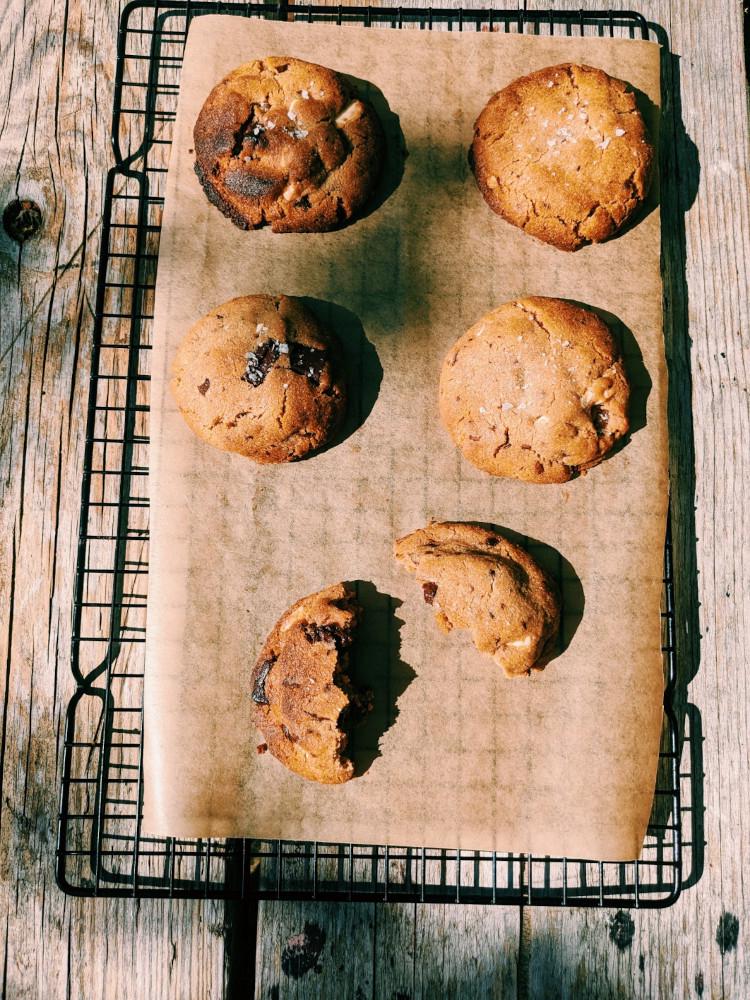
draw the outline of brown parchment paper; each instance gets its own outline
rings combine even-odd
[[[184,64],[161,240],[152,362],[151,475],[152,514],[145,705],[145,833],[191,836],[244,836],[480,849],[624,860],[638,856],[652,801],[662,714],[663,675],[660,651],[660,599],[667,493],[665,400],[659,211],[652,206],[624,236],[570,255],[539,244],[489,212],[466,165],[474,119],[491,94],[521,74],[564,60],[587,62],[625,80],[659,105],[659,48],[641,41],[383,30],[269,22],[211,15],[192,22]],[[495,479],[465,464],[438,422],[437,385],[441,362],[451,343],[488,309],[523,293],[568,297],[614,315],[633,335],[624,343],[631,376],[648,404],[627,446],[587,475],[565,486],[540,486]],[[375,85],[399,119],[408,152],[399,188],[370,216],[338,233],[302,236],[240,231],[208,204],[193,172],[192,125],[212,86],[235,65],[268,54],[291,55],[322,63]],[[213,449],[192,436],[176,410],[168,388],[170,363],[181,336],[204,312],[232,296],[260,292],[298,295],[341,306],[357,316],[383,368],[379,393],[367,421],[342,444],[300,464],[268,468]],[[249,722],[248,676],[263,641],[279,615],[297,598],[339,580],[366,581],[401,604],[389,625],[385,595],[369,617],[369,653],[382,649],[379,683],[401,693],[376,757],[362,776],[335,788],[307,782],[255,750],[260,738]],[[586,606],[567,650],[541,673],[513,682],[474,648],[467,633],[440,634],[413,578],[397,568],[391,557],[392,539],[432,519],[478,520],[513,529],[558,551],[580,580]],[[575,626],[574,598],[568,598],[566,628]]]

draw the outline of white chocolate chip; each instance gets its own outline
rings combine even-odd
[[[527,636],[522,639],[515,640],[508,642],[507,645],[516,648],[528,648],[531,644],[532,640],[532,636]]]
[[[356,120],[361,116],[364,110],[364,106],[361,101],[355,100],[346,107],[337,117],[335,121],[336,126],[339,128]]]

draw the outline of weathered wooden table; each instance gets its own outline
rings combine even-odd
[[[703,733],[701,793],[694,805],[693,881],[672,909],[624,913],[451,905],[264,903],[255,908],[214,902],[67,899],[54,885],[53,867],[63,714],[74,683],[69,670],[70,620],[95,286],[105,172],[110,164],[110,125],[118,0],[8,0],[0,14],[2,109],[0,124],[0,210],[17,198],[34,200],[42,210],[41,229],[20,245],[0,230],[0,371],[3,387],[0,445],[1,734],[0,755],[0,961],[3,997],[16,998],[100,997],[135,998],[283,997],[378,998],[488,997],[747,998],[750,994],[750,882],[746,870],[750,832],[750,707],[747,676],[750,636],[750,404],[747,387],[750,362],[750,213],[748,203],[748,121],[740,3],[698,0],[641,0],[640,10],[667,29],[676,59],[672,87],[678,143],[674,176],[666,179],[680,224],[670,236],[679,251],[665,273],[671,384],[671,444],[678,572],[697,575],[697,591],[682,595],[683,685]],[[33,230],[37,220],[27,212],[21,220]]]

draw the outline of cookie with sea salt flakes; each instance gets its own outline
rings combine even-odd
[[[545,68],[514,81],[491,98],[476,121],[470,157],[478,186],[490,208],[509,222],[542,241],[563,250],[574,251],[588,243],[598,243],[616,234],[644,201],[650,184],[654,151],[632,90],[623,82],[594,67],[569,63]]]
[[[445,522],[431,524],[395,541],[394,552],[397,562],[414,575],[422,586],[425,602],[435,607],[437,623],[442,630],[468,629],[479,652],[488,653],[508,676],[518,676],[543,667],[554,654],[560,621],[560,599],[557,587],[530,555],[498,532],[471,523]]]
[[[594,312],[563,300],[543,297],[529,297],[505,303],[486,315],[455,343],[443,362],[439,390],[440,419],[465,458],[477,467],[494,475],[539,483],[564,483],[600,463],[628,430],[629,386],[620,353],[606,324]]]
[[[300,459],[329,442],[346,410],[346,390],[340,345],[333,334],[325,329],[301,300],[285,296],[253,295],[232,299],[209,312],[190,329],[178,347],[173,364],[172,393],[187,424],[197,436],[219,449],[240,454],[261,463],[280,463]]]
[[[209,200],[240,228],[247,229],[270,225],[274,232],[321,232],[336,229],[357,215],[369,198],[381,172],[385,143],[381,123],[370,104],[356,95],[344,77],[326,67],[285,56],[269,56],[237,67],[215,86],[207,98],[194,126],[195,170]]]
[[[263,735],[268,749],[284,766],[305,778],[327,784],[343,783],[354,777],[354,765],[347,753],[350,727],[371,708],[371,692],[355,689],[347,673],[350,653],[361,610],[347,584],[339,583],[299,600],[281,616],[265,642],[250,677],[251,712],[253,721]]]

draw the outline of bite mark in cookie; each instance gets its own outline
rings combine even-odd
[[[252,719],[262,733],[271,754],[289,769],[307,779],[329,784],[344,783],[354,777],[354,764],[347,754],[350,728],[371,706],[371,693],[358,690],[348,676],[349,656],[361,610],[351,590],[345,584],[337,584],[297,601],[280,619],[266,641],[253,670],[250,682]]]
[[[469,523],[445,522],[431,524],[397,540],[394,546],[395,559],[422,584],[425,600],[436,608],[436,623],[445,633],[457,628],[470,630],[476,648],[491,656],[508,676],[518,676],[544,667],[554,653],[560,622],[560,600],[558,588],[530,555],[497,532]]]

